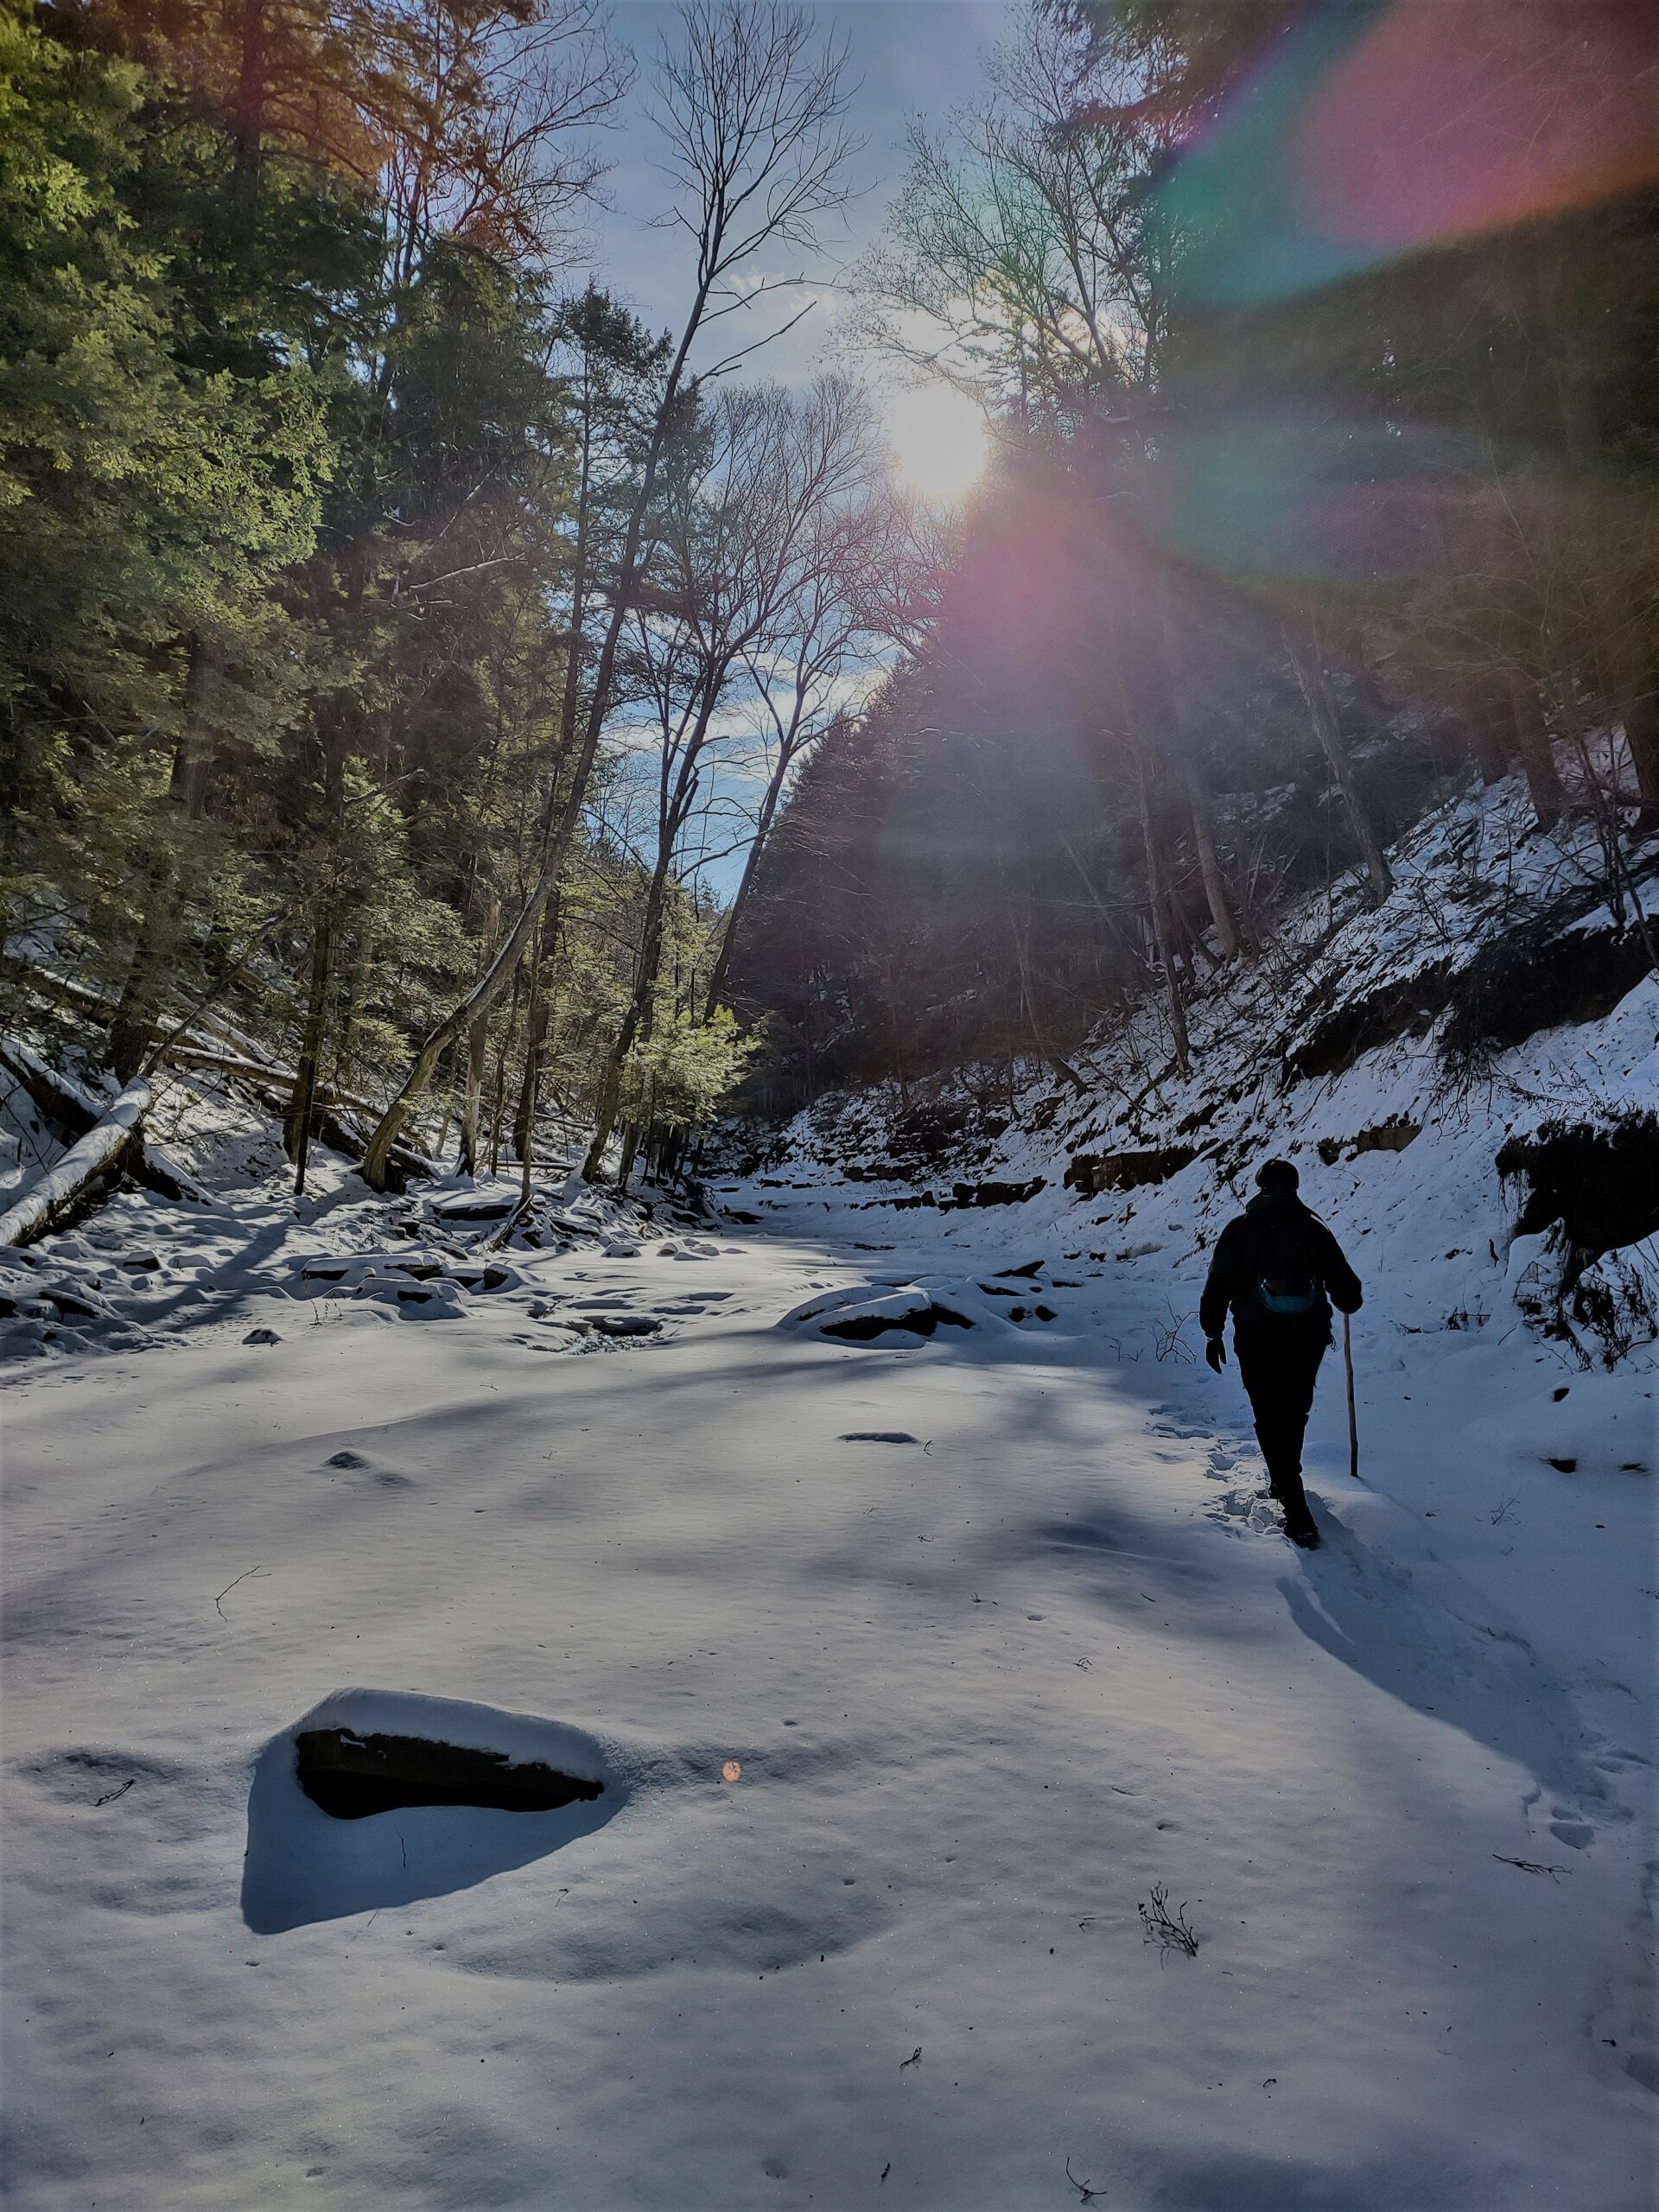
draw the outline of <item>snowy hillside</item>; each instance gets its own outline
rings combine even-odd
[[[906,1210],[938,1208],[946,1244],[963,1233],[964,1209],[991,1205],[1013,1245],[1131,1268],[1152,1304],[1195,1310],[1192,1287],[1220,1223],[1249,1195],[1254,1166],[1274,1152],[1297,1161],[1307,1199],[1354,1248],[1373,1317],[1404,1334],[1511,1328],[1518,1311],[1581,1365],[1612,1366],[1659,1334],[1659,976],[1651,971],[1659,925],[1659,855],[1650,847],[1642,884],[1619,883],[1610,911],[1603,852],[1586,823],[1548,838],[1529,834],[1513,783],[1453,801],[1425,821],[1392,856],[1398,887],[1380,913],[1364,906],[1353,879],[1283,916],[1259,961],[1222,973],[1189,1007],[1191,1072],[1179,1070],[1161,1004],[1108,1027],[1076,1064],[1078,1088],[1050,1073],[1012,1094],[1001,1071],[823,1100],[774,1141],[753,1204],[762,1216],[782,1203],[768,1180],[798,1196],[817,1179],[858,1180],[874,1236]]]
[[[207,1203],[130,1189],[7,1265],[4,1976],[9,2190],[30,2212],[268,2205],[1002,2207],[1634,2212],[1651,2202],[1658,2066],[1648,1989],[1656,1359],[1651,1241],[1595,1238],[1606,1205],[1650,1227],[1658,990],[1610,968],[1586,850],[1524,845],[1506,893],[1538,952],[1518,980],[1481,945],[1471,842],[1499,833],[1491,800],[1423,826],[1384,915],[1303,911],[1235,996],[1192,1009],[1193,1077],[1173,1075],[1155,1015],[1078,1069],[1089,1086],[975,1104],[964,1091],[826,1103],[696,1219],[549,1184],[516,1219],[517,1181],[446,1182],[377,1198],[338,1160],[296,1206],[268,1122],[202,1079],[162,1098],[156,1133]],[[1293,1552],[1265,1503],[1239,1386],[1197,1362],[1193,1313],[1208,1243],[1266,1150],[1287,1150],[1366,1281],[1354,1337],[1362,1464],[1350,1481],[1338,1367],[1316,1404],[1308,1476],[1325,1548]],[[490,1796],[333,1810],[302,1778],[307,1758],[369,1758],[388,1743],[475,1771],[569,1779],[538,1810]],[[1545,1224],[1551,1141],[1617,1163],[1561,1233]]]

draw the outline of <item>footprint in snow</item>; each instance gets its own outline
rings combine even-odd
[[[366,1468],[370,1463],[365,1457],[350,1449],[343,1449],[330,1457],[327,1463],[329,1467],[347,1470],[358,1470]]]
[[[1561,1844],[1576,1850],[1583,1850],[1594,1840],[1595,1831],[1592,1825],[1573,1817],[1566,1808],[1556,1808],[1548,1831]]]
[[[1269,1534],[1282,1534],[1282,1524],[1277,1510],[1265,1495],[1247,1485],[1236,1485],[1221,1493],[1204,1510],[1206,1516],[1237,1535],[1248,1530]]]

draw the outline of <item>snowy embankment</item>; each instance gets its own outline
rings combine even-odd
[[[894,1160],[901,1122],[869,1101],[793,1130],[780,1161],[721,1187],[724,1219],[694,1225],[556,1191],[511,1230],[507,1183],[375,1199],[335,1166],[296,1212],[262,1125],[225,1103],[158,1101],[159,1133],[220,1196],[211,1208],[129,1193],[18,1262],[6,1411],[5,2084],[9,2189],[30,2212],[264,2205],[1039,2207],[1097,2199],[1122,2209],[1637,2212],[1651,2201],[1658,2061],[1649,2010],[1654,1350],[1637,1344],[1608,1368],[1570,1293],[1521,1308],[1497,1149],[1567,1114],[1602,1127],[1651,1101],[1655,986],[1488,1057],[1478,1086],[1441,1102],[1434,1034],[1363,1043],[1351,1062],[1276,1089],[1254,1046],[1299,1021],[1287,968],[1321,988],[1319,952],[1262,971],[1259,1005],[1235,1008],[1231,1065],[1196,1008],[1192,1085],[1166,1077],[1149,1024],[1077,1103],[1026,1100],[999,1136],[932,1128],[933,1163]],[[1364,1454],[1351,1483],[1339,1387],[1326,1375],[1308,1463],[1325,1549],[1295,1553],[1260,1503],[1241,1393],[1192,1359],[1204,1245],[1259,1152],[1297,1145],[1307,1185],[1367,1280],[1355,1341]],[[544,1810],[407,1801],[342,1818],[301,1787],[302,1738],[360,1763],[399,1743],[581,1785]],[[1389,917],[1352,924],[1338,1013],[1412,969]],[[1071,1163],[1192,1142],[1222,1148],[1125,1191]],[[1418,1126],[1402,1150],[1358,1142],[1394,1117]]]

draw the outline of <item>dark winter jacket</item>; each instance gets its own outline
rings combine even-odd
[[[1331,1300],[1344,1313],[1357,1312],[1362,1302],[1362,1287],[1330,1230],[1292,1193],[1258,1194],[1243,1214],[1228,1224],[1217,1239],[1200,1305],[1200,1325],[1206,1338],[1220,1337],[1230,1308],[1234,1318],[1235,1339],[1267,1348],[1275,1342],[1331,1341]],[[1300,1312],[1274,1312],[1263,1300],[1276,1296],[1290,1306],[1308,1300]]]

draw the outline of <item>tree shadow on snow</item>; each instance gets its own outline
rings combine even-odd
[[[241,1894],[242,1916],[252,1932],[266,1935],[461,1891],[537,1859],[604,1826],[626,1802],[626,1789],[594,1743],[575,1730],[458,1702],[393,1694],[355,1692],[333,1699],[270,1741],[256,1763],[248,1804],[248,1836]],[[547,1812],[508,1811],[478,1806],[416,1805],[352,1819],[334,1818],[305,1796],[298,1777],[296,1739],[302,1731],[333,1721],[361,1727],[416,1727],[448,1741],[498,1745],[515,1757],[545,1758],[544,1735],[556,1759],[603,1778],[603,1795]]]

